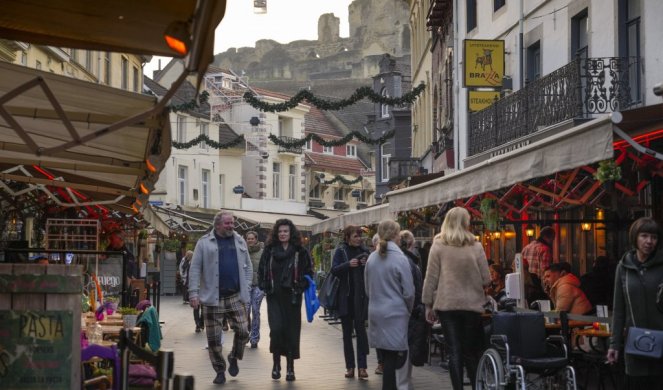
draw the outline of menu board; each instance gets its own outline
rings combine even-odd
[[[111,256],[103,260],[99,260],[98,267],[98,272],[97,279],[101,287],[104,297],[120,297],[122,290],[122,277],[123,257],[118,255],[119,256]]]
[[[72,331],[73,311],[47,311],[16,310],[0,311],[0,387],[14,389],[71,389]]]

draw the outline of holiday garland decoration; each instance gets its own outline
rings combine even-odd
[[[333,179],[329,180],[323,180],[322,179],[321,184],[328,185],[330,185],[338,181],[346,185],[350,185],[355,184],[360,182],[363,178],[360,174],[356,179],[352,180],[345,179],[344,177],[340,175],[336,175]],[[316,177],[316,179],[320,181],[320,178]]]
[[[312,139],[317,143],[323,146],[329,147],[345,145],[354,138],[355,138],[365,143],[373,145],[378,144],[380,145],[384,143],[395,135],[395,130],[392,130],[377,139],[372,139],[357,131],[353,131],[347,134],[342,138],[328,141],[316,134],[312,133],[307,134],[304,138],[292,141],[286,141],[272,134],[270,134],[268,138],[276,145],[286,148],[300,148]]]
[[[244,140],[244,136],[240,135],[234,139],[226,143],[222,143],[215,141],[211,139],[205,134],[200,134],[199,136],[187,142],[183,143],[173,141],[172,146],[177,149],[188,149],[202,142],[215,149],[227,149],[235,146],[239,144]]]
[[[340,110],[354,104],[358,101],[367,98],[373,102],[393,106],[402,106],[406,104],[412,104],[425,88],[425,84],[421,83],[411,91],[400,97],[393,97],[383,96],[376,92],[371,87],[365,86],[359,88],[348,98],[337,101],[326,100],[315,96],[310,90],[301,90],[289,100],[282,103],[267,103],[258,99],[254,93],[249,91],[243,95],[243,99],[253,107],[263,112],[282,112],[290,110],[296,107],[301,102],[305,100],[321,110],[333,111]]]
[[[195,109],[208,102],[209,98],[209,93],[206,91],[202,91],[198,96],[198,102],[194,97],[189,102],[178,105],[169,105],[168,108],[171,112],[186,111],[190,111]]]

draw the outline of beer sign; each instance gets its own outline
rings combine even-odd
[[[466,39],[464,42],[464,87],[501,87],[504,74],[504,40],[474,40]]]

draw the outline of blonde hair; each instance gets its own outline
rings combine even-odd
[[[401,246],[405,245],[406,249],[412,246],[415,242],[415,238],[412,232],[408,230],[402,230],[400,232]]]
[[[381,256],[385,256],[387,252],[387,242],[392,240],[399,235],[400,229],[399,224],[392,220],[387,220],[380,222],[377,229],[377,233],[379,236],[379,243],[378,252]]]
[[[192,252],[194,251],[188,250],[187,250],[185,254],[185,258],[188,262],[189,261],[192,259],[194,253]]]
[[[470,219],[469,213],[465,208],[459,207],[455,207],[447,212],[439,234],[434,238],[440,240],[443,244],[447,245],[460,247],[461,246],[473,245],[476,240],[475,236],[469,231]]]

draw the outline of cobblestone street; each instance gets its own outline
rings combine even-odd
[[[277,381],[270,378],[272,358],[269,352],[269,330],[266,318],[266,305],[263,301],[262,311],[261,340],[257,349],[246,348],[243,360],[239,362],[240,372],[236,378],[228,376],[226,385],[212,385],[215,374],[209,361],[204,333],[195,333],[191,307],[183,304],[180,296],[164,296],[161,301],[160,320],[165,322],[162,329],[163,333],[162,348],[175,350],[175,374],[192,374],[195,378],[195,390],[224,388],[233,389],[317,389],[381,389],[382,382],[381,376],[373,374],[377,363],[374,349],[368,357],[369,377],[367,381],[344,378],[345,368],[343,354],[341,329],[340,325],[330,325],[325,321],[316,317],[312,323],[306,322],[303,314],[301,346],[301,359],[295,361],[296,382],[286,382],[283,378]],[[413,383],[415,389],[451,389],[451,385],[446,371],[439,367],[439,358],[433,358],[433,366],[413,367]],[[232,341],[232,332],[227,332],[225,336],[224,355],[228,352]]]

